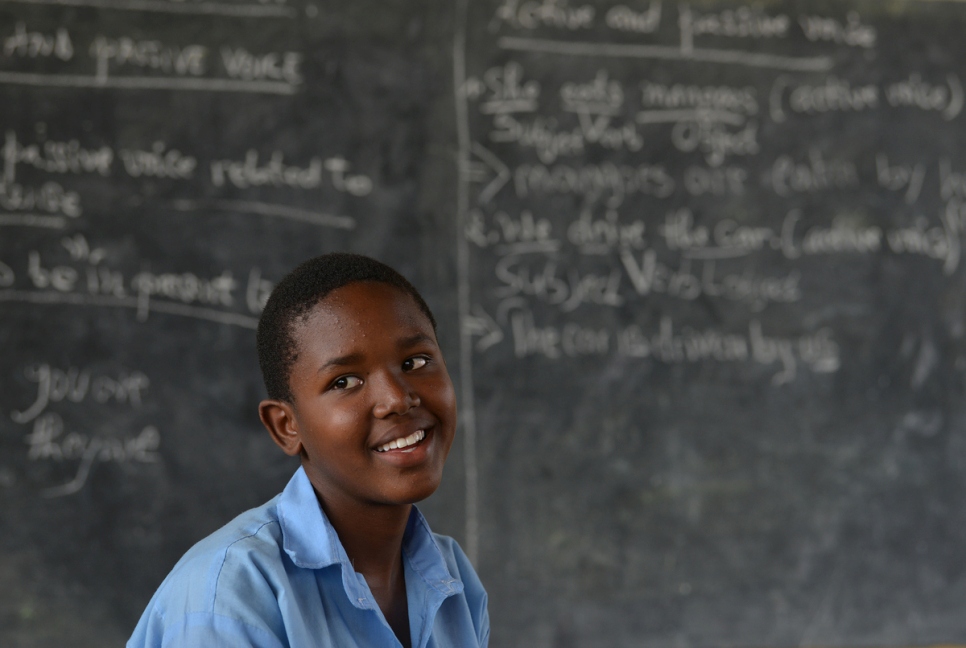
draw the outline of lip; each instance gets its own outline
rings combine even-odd
[[[375,449],[380,446],[402,436],[409,436],[395,433],[382,442],[371,449],[373,454],[381,461],[387,462],[398,467],[404,467],[422,464],[428,457],[434,444],[436,436],[435,426],[428,426],[424,427],[417,427],[412,431],[425,430],[424,438],[415,444],[402,448],[397,448],[381,452]]]
[[[424,442],[429,436],[430,431],[435,427],[436,422],[425,416],[408,420],[403,420],[386,431],[374,442],[370,444],[370,449],[374,451],[378,448],[394,440],[407,437],[420,430],[424,430],[427,436],[418,445]]]

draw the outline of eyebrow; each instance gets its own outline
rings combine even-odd
[[[364,358],[363,354],[355,353],[329,359],[319,367],[318,373],[320,373],[334,367],[340,367],[352,365],[361,362]],[[423,333],[419,333],[402,338],[397,341],[397,348],[402,349],[407,349],[422,343],[428,342],[432,343],[436,342],[433,338]]]
[[[415,334],[398,340],[397,347],[401,349],[405,349],[410,348],[419,344],[428,342],[431,343],[435,343],[435,340],[429,336],[423,333],[417,333]]]
[[[330,359],[321,365],[318,370],[318,374],[332,367],[337,367],[348,366],[360,362],[363,358],[362,354],[351,354],[337,357]]]

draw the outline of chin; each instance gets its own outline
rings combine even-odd
[[[415,504],[424,500],[436,492],[440,484],[440,479],[437,478],[429,480],[421,481],[408,487],[405,493],[400,494],[401,503],[410,504]]]

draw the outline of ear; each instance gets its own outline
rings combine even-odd
[[[274,442],[289,456],[295,456],[301,454],[302,446],[293,407],[290,403],[279,400],[270,399],[262,401],[259,405],[259,415],[262,422],[270,434]]]

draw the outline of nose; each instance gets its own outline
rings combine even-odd
[[[395,414],[403,414],[420,404],[419,396],[413,391],[403,375],[397,375],[391,372],[386,372],[376,379],[374,387],[374,399],[373,414],[378,418],[383,418]],[[372,384],[372,376],[369,383]]]

